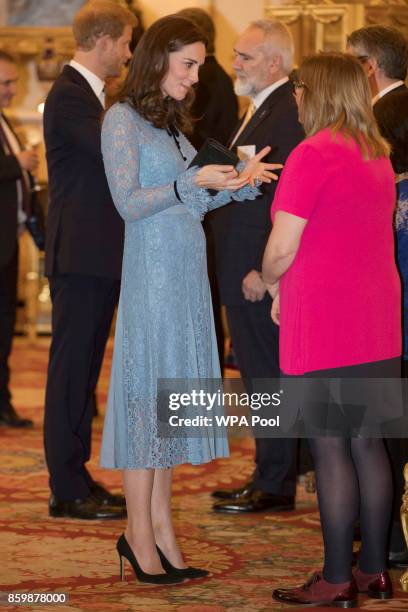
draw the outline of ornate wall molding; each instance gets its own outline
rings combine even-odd
[[[15,27],[10,27],[0,27],[0,49],[6,50],[14,55],[25,56],[29,57],[32,56],[40,55],[46,44],[46,39],[52,38],[54,40],[56,53],[62,57],[67,57],[72,56],[75,48],[72,33],[70,27],[36,27],[32,26],[28,27],[21,26]]]

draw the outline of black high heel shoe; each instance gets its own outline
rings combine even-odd
[[[190,566],[183,569],[174,567],[168,560],[158,546],[156,546],[160,560],[164,569],[168,575],[178,576],[181,578],[192,579],[205,577],[209,575],[209,571],[198,568],[195,568]]]
[[[120,561],[120,575],[122,582],[125,578],[124,563],[124,557],[128,560],[132,567],[136,577],[140,582],[163,585],[168,584],[174,584],[183,582],[185,577],[178,575],[172,575],[168,573],[158,574],[149,574],[143,571],[136,559],[134,554],[127,541],[123,533],[118,540],[116,546]]]

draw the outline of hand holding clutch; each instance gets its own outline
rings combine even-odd
[[[204,167],[200,168],[195,177],[195,184],[199,187],[205,188],[215,192],[223,190],[229,190],[234,191],[241,188],[248,183],[248,178],[240,176],[233,166],[219,165],[205,165]]]

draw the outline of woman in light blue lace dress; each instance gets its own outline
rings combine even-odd
[[[235,200],[254,199],[258,191],[250,186],[256,177],[269,182],[273,177],[270,171],[278,166],[259,162],[268,149],[257,155],[239,176],[233,167],[214,166],[186,169],[196,152],[182,133],[189,125],[188,109],[191,98],[190,88],[198,78],[198,69],[206,57],[203,36],[187,19],[171,15],[156,22],[144,35],[133,58],[121,100],[107,112],[102,128],[102,148],[107,177],[115,205],[125,221],[125,239],[121,294],[118,313],[111,381],[102,450],[102,466],[124,469],[124,484],[128,513],[128,527],[118,543],[119,556],[129,558],[139,580],[168,583],[206,575],[204,571],[186,567],[174,536],[170,507],[172,466],[186,462],[198,464],[229,455],[226,436],[207,427],[200,436],[160,437],[157,433],[157,379],[208,379],[221,378],[207,273],[205,242],[201,221],[206,211]],[[217,190],[217,195],[211,196],[207,189]]]

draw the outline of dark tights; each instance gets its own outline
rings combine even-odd
[[[309,440],[315,466],[317,485],[317,490],[325,550],[324,577],[330,583],[341,583],[350,581],[353,534],[355,522],[360,515],[362,542],[359,566],[363,572],[373,574],[385,570],[387,538],[392,508],[392,479],[389,461],[382,439],[352,439],[331,437],[329,438],[316,438]]]

